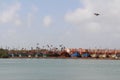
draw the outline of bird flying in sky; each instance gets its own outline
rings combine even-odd
[[[94,13],[95,16],[99,16],[101,14],[98,13]]]

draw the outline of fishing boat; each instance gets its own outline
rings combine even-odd
[[[82,49],[81,57],[86,58],[90,57],[90,52],[89,54],[88,49]]]
[[[80,53],[76,51],[77,52],[72,53],[71,56],[72,57],[80,57]]]
[[[99,50],[98,53],[98,57],[101,58],[107,58],[107,51],[105,50]]]
[[[95,49],[93,49],[89,51],[90,53],[91,58],[97,58],[98,56],[97,50]]]
[[[116,55],[117,51],[115,50],[110,50],[107,52],[109,52],[108,56],[110,57],[108,58],[114,59],[118,57]]]

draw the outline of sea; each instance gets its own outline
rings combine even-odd
[[[104,60],[86,59],[34,59],[30,58],[32,59],[0,59],[0,80],[120,80],[120,60]]]

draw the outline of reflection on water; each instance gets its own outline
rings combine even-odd
[[[119,70],[120,65],[120,61],[118,60],[90,60],[72,59],[0,59],[0,79],[3,80],[119,80],[120,78],[120,68]]]

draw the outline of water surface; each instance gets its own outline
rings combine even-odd
[[[120,60],[91,60],[73,59],[0,59],[0,79],[3,80],[119,80],[120,78]]]

